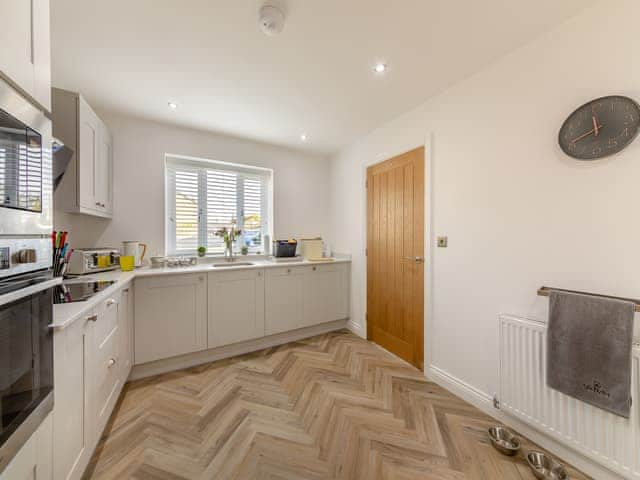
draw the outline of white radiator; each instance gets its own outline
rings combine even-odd
[[[539,322],[502,315],[500,321],[500,409],[506,413],[514,416],[608,468],[627,478],[640,479],[640,346],[635,345],[633,351],[632,382],[632,412],[629,420],[622,418],[565,395],[546,386],[546,324]]]

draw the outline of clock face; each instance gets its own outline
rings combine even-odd
[[[563,151],[569,156],[582,160],[594,160],[618,153],[631,143],[640,132],[640,106],[632,99],[622,96],[607,96],[592,101],[580,107],[565,120],[559,132],[559,144]]]

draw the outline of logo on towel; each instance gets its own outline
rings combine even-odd
[[[610,393],[606,390],[605,386],[596,380],[595,380],[590,384],[583,384],[583,386],[586,390],[607,398],[610,398]]]

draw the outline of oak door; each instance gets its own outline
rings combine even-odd
[[[368,339],[378,344],[422,370],[424,355],[424,190],[424,148],[421,147],[367,168],[367,331]]]

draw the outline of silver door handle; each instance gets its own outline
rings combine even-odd
[[[412,257],[406,256],[403,259],[413,261],[417,263],[422,263],[424,260],[424,258],[419,256]]]

